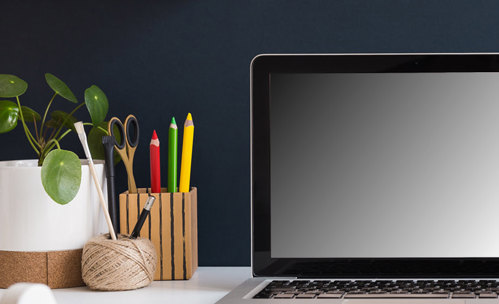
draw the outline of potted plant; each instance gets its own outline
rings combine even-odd
[[[74,152],[61,148],[62,140],[74,130],[75,114],[79,109],[86,107],[92,121],[84,124],[92,127],[88,137],[94,159],[103,159],[102,136],[107,134],[105,118],[108,111],[108,100],[103,91],[93,84],[84,91],[84,101],[80,103],[66,83],[48,72],[45,76],[46,82],[54,92],[42,115],[31,108],[21,104],[20,96],[26,92],[28,85],[25,81],[14,75],[0,74],[0,133],[8,132],[20,125],[37,159],[30,160],[0,161],[0,272],[5,279],[32,281],[29,277],[15,278],[19,272],[7,276],[2,269],[2,257],[13,252],[43,252],[80,250],[89,238],[104,230],[103,217],[100,213],[97,194],[86,161],[81,160]],[[76,104],[70,113],[58,110],[52,111],[53,104],[59,100]],[[97,173],[101,179],[100,184],[105,185],[104,167],[102,162],[96,162]],[[21,267],[29,261],[14,257]],[[81,280],[75,281],[69,285],[81,285]],[[69,287],[64,285],[52,284],[52,287]],[[32,269],[24,269],[29,273]],[[0,288],[3,284],[0,278]]]

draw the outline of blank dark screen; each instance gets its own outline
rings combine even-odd
[[[270,91],[271,167],[271,256],[284,258],[323,257],[499,257],[499,73],[369,73],[327,74],[271,74]]]

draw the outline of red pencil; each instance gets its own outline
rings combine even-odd
[[[155,130],[154,130],[150,144],[150,161],[151,183],[151,193],[161,193],[161,184],[160,161],[160,145],[158,137]]]

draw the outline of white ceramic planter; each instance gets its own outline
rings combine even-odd
[[[97,193],[86,161],[82,161],[82,177],[79,191],[74,199],[66,205],[60,205],[54,202],[46,193],[41,182],[41,167],[37,167],[37,160],[22,160],[20,161],[6,161],[0,162],[0,251],[47,251],[81,249],[90,238],[102,232],[106,232],[104,216],[101,212]],[[104,163],[96,161],[95,166],[97,175],[106,195],[106,185]]]

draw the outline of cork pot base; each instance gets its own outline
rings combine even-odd
[[[66,288],[84,286],[81,274],[81,265],[82,249],[53,251],[43,252],[0,251],[0,288],[7,288],[11,285],[20,282],[42,283],[47,285],[51,288]]]

